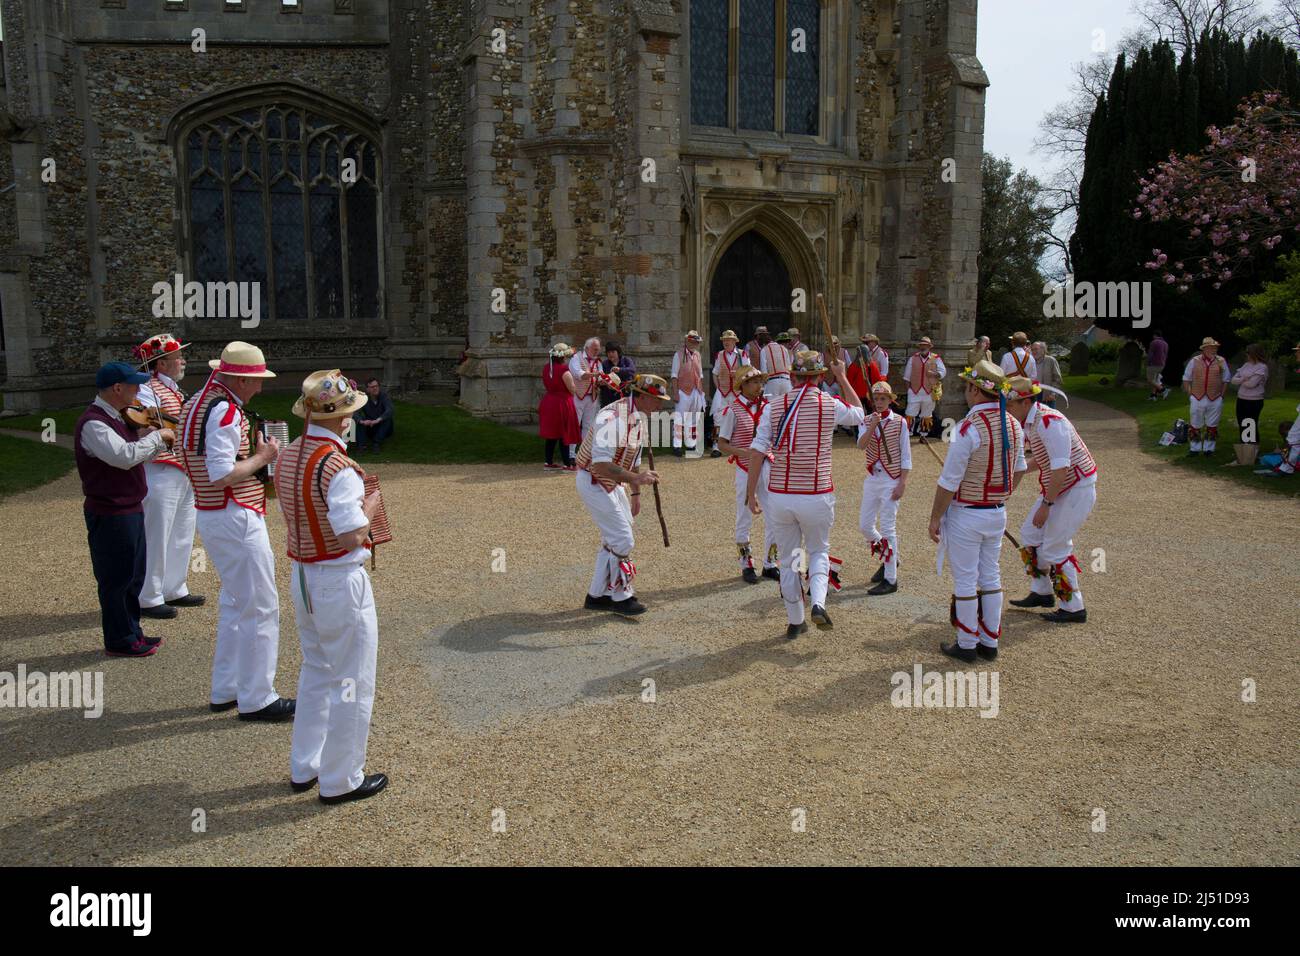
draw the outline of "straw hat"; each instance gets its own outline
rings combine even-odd
[[[768,329],[765,325],[761,325],[756,327],[754,331],[754,336],[756,339],[759,335],[766,334],[771,335]],[[1296,347],[1300,350],[1300,345]]]
[[[923,345],[928,347],[933,345],[931,338],[928,336],[923,336],[918,340],[917,344],[918,346]]]
[[[880,340],[878,336],[874,333],[866,333],[860,336],[860,340],[863,344],[874,343],[879,344]]]
[[[977,387],[980,391],[995,397],[1005,392],[1007,387],[1007,377],[1001,367],[986,360],[981,360],[973,368],[966,368],[959,377]]]
[[[639,373],[626,383],[626,390],[635,393],[647,395],[667,401],[669,399],[668,384],[662,377],[651,374]]]
[[[155,360],[180,351],[188,347],[190,343],[182,343],[169,333],[160,333],[149,338],[133,349],[133,356],[141,361],[141,368],[148,366]]]
[[[686,333],[685,338],[687,341],[701,342],[703,337],[695,330],[691,330]]]
[[[1211,337],[1206,336],[1199,347],[1202,351],[1206,348],[1212,347],[1216,348],[1220,347],[1220,343]]]
[[[790,374],[800,376],[816,376],[825,374],[828,370],[819,352],[805,350],[797,353],[791,366]]]
[[[292,409],[294,415],[305,418],[309,409],[313,419],[330,419],[347,417],[366,405],[369,397],[364,391],[358,389],[356,382],[343,376],[339,369],[314,372],[304,380],[301,394]]]
[[[745,365],[733,377],[732,384],[737,391],[746,383],[751,380],[757,379],[761,382],[766,382],[768,375],[755,367]]]
[[[1026,333],[1019,331],[1010,336],[1010,342],[1015,346],[1025,346],[1029,344],[1029,339]]]
[[[881,394],[886,395],[890,400],[897,398],[889,382],[882,380],[871,386],[871,396],[874,397]]]
[[[1009,400],[1028,399],[1043,393],[1043,389],[1040,384],[1022,376],[1011,377],[1007,382]]]
[[[800,337],[800,330],[796,327],[790,327],[788,331],[792,338],[797,339]]]
[[[720,340],[724,342],[728,340],[738,342],[739,338],[733,330],[728,329],[721,334]]]
[[[261,349],[248,343],[235,341],[228,344],[222,352],[220,359],[210,360],[209,367],[219,373],[236,376],[260,378],[274,378],[275,374],[267,369],[264,355]]]

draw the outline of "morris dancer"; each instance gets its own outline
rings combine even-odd
[[[761,369],[761,353],[763,348],[771,342],[771,336],[766,326],[758,326],[754,331],[754,338],[746,345],[745,350],[749,365]]]
[[[719,418],[719,444],[735,466],[734,475],[736,508],[735,535],[743,580],[751,584],[759,583],[750,546],[753,517],[745,502],[750,464],[749,449],[767,401],[762,392],[765,377],[759,370],[746,365],[736,373],[734,383],[739,392]],[[764,559],[762,576],[780,581],[777,560],[777,550],[771,520],[764,522]],[[761,475],[757,492],[760,505],[766,505],[767,475]],[[762,468],[766,473],[770,463],[770,456],[764,458]]]
[[[954,589],[950,615],[958,639],[952,644],[941,644],[943,654],[971,663],[980,658],[995,660],[1000,636],[1003,600],[999,563],[1002,537],[1006,526],[1005,504],[1015,485],[1014,475],[1026,470],[1023,433],[1019,422],[1007,412],[1005,404],[1006,376],[999,367],[983,360],[962,374],[969,411],[954,435],[936,489],[929,526],[930,539],[939,545],[939,570],[946,554],[952,569]]]
[[[210,710],[220,712],[238,707],[240,720],[291,720],[295,709],[294,699],[279,697],[274,688],[279,644],[279,608],[273,558],[265,521],[266,490],[256,473],[276,460],[280,446],[274,438],[254,443],[253,429],[243,405],[261,390],[264,380],[273,376],[260,349],[243,342],[231,342],[209,366],[214,370],[203,389],[186,402],[181,423],[182,457],[194,489],[198,530],[220,578],[219,615],[213,661]]]
[[[660,477],[653,471],[638,471],[642,446],[646,439],[643,413],[648,415],[661,409],[669,399],[668,384],[659,376],[639,374],[626,386],[627,396],[601,409],[583,440],[577,456],[576,488],[601,534],[593,578],[583,607],[590,610],[607,610],[627,617],[642,614],[647,608],[635,598],[632,583],[637,570],[630,557],[634,542],[632,520],[640,511],[641,487],[658,483]],[[622,488],[625,483],[635,488],[630,495]]]
[[[933,395],[934,386],[943,380],[948,372],[939,354],[932,353],[932,340],[926,335],[919,340],[916,351],[908,359],[906,366],[907,397],[906,414],[910,432],[917,425],[919,417],[920,434],[928,435],[933,427],[933,416],[936,404]]]
[[[874,596],[895,593],[898,589],[898,550],[897,515],[912,467],[910,443],[905,436],[905,419],[891,412],[890,405],[895,396],[888,382],[878,382],[872,388],[873,413],[859,428],[858,447],[865,451],[867,476],[864,481],[860,517],[860,530],[870,544],[871,553],[883,562],[871,580],[874,585],[867,593]]]
[[[786,346],[790,353],[792,358],[797,357],[800,352],[807,350],[807,348],[801,339],[801,331],[796,327],[788,328],[789,340]]]
[[[1031,351],[1028,335],[1023,332],[1017,332],[1009,339],[1011,346],[1010,350],[1005,353],[1001,361],[1001,369],[1007,377],[1024,377],[1034,381],[1039,379],[1037,363]]]
[[[584,434],[590,427],[596,413],[600,409],[599,392],[603,368],[600,356],[601,343],[599,338],[593,337],[585,341],[582,351],[573,355],[569,361],[569,370],[575,384],[574,398],[576,411],[578,416],[580,434]],[[571,445],[569,451],[570,460],[575,453],[576,445]]]
[[[1229,365],[1217,352],[1220,344],[1211,337],[1205,337],[1200,348],[1200,354],[1189,360],[1185,369],[1182,387],[1190,400],[1189,455],[1194,456],[1203,452],[1207,457],[1216,451],[1218,428],[1222,413],[1224,393],[1232,375]],[[1202,440],[1202,428],[1206,434]]]
[[[368,403],[368,396],[336,370],[314,372],[306,378],[292,413],[306,419],[304,433],[288,445],[278,457],[275,478],[276,495],[286,526],[291,588],[303,658],[290,759],[290,785],[295,792],[305,792],[319,780],[319,800],[329,804],[368,798],[385,788],[389,779],[383,774],[365,775],[364,768],[375,690],[378,625],[371,584],[365,568],[370,525],[379,505],[378,495],[365,496],[363,469],[347,455],[343,432],[346,420]]]
[[[728,330],[721,335],[721,341],[724,347],[717,355],[712,369],[712,373],[715,390],[710,411],[713,423],[712,458],[720,457],[722,453],[718,444],[720,417],[737,395],[736,378],[742,368],[749,366],[749,360],[744,350],[737,348],[738,337],[734,331]]]
[[[794,565],[803,548],[806,555],[811,615],[819,630],[833,627],[824,605],[830,584],[831,566],[829,547],[835,500],[831,469],[831,452],[835,428],[863,423],[863,407],[847,381],[844,364],[835,362],[830,369],[841,389],[840,399],[822,392],[813,383],[828,371],[815,352],[803,352],[797,357],[791,373],[799,379],[799,387],[776,398],[763,409],[750,452],[751,463],[747,484],[747,505],[754,515],[765,512],[757,496],[758,481],[767,473],[768,516],[781,560],[780,583],[789,623],[785,637],[792,639],[805,632],[803,584]],[[769,471],[762,468],[769,451],[774,455]]]
[[[1095,505],[1098,467],[1072,423],[1063,414],[1035,400],[1044,388],[1028,379],[1017,376],[1009,380],[1007,409],[1023,427],[1027,451],[1037,472],[1040,492],[1021,528],[1021,555],[1031,582],[1031,594],[1010,604],[1020,608],[1053,607],[1055,597],[1061,600],[1060,608],[1043,617],[1055,623],[1084,623],[1087,617],[1079,582],[1080,567],[1074,553],[1073,539]],[[1017,486],[1023,475],[1016,475]]]
[[[778,333],[776,341],[765,344],[761,351],[760,369],[766,377],[765,394],[771,401],[789,392],[791,388],[791,379],[790,375],[791,357],[785,343],[789,342],[789,332],[783,331]]]
[[[187,582],[196,521],[193,489],[179,454],[169,450],[145,464],[149,492],[143,501],[146,544],[146,571],[144,585],[139,595],[141,616],[152,618],[175,618],[177,607],[193,607],[205,604],[204,596],[190,593]],[[149,371],[151,380],[140,388],[137,399],[141,405],[160,409],[163,414],[179,422],[186,397],[178,385],[184,376],[187,364],[182,351],[189,346],[163,332],[146,340],[133,351]]]
[[[702,339],[698,332],[691,330],[685,335],[682,348],[674,354],[670,375],[671,393],[676,399],[673,434],[673,449],[676,456],[681,457],[687,447],[698,451],[701,434],[700,424],[705,408],[701,357],[698,349]]]

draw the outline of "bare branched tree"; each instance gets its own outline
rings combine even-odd
[[[1194,47],[1201,34],[1208,30],[1221,30],[1234,38],[1247,38],[1258,30],[1268,29],[1273,23],[1265,4],[1259,0],[1134,0],[1133,12],[1140,25],[1139,30],[1149,40],[1167,40],[1180,55]]]
[[[1273,18],[1273,31],[1287,44],[1294,47],[1300,47],[1300,0],[1277,0]]]

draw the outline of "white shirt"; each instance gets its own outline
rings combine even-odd
[[[80,443],[82,448],[88,455],[114,467],[127,470],[151,460],[167,448],[161,434],[156,431],[135,442],[127,442],[107,423],[91,419],[82,427]],[[93,402],[115,420],[125,421],[120,413],[97,395]]]
[[[1043,428],[1042,423],[1041,406],[1034,402],[1030,408],[1024,424],[1024,430],[1027,437],[1033,431],[1042,441],[1049,457],[1049,467],[1052,471],[1071,467],[1073,444],[1069,429],[1056,427]],[[1078,484],[1084,486],[1096,484],[1097,477],[1095,474],[1079,480]]]
[[[152,381],[146,386],[142,386],[139,390],[137,398],[140,404],[146,407],[160,407],[159,399],[153,390]],[[172,379],[163,373],[159,372],[156,377],[165,385],[176,391],[180,391],[179,385]]]
[[[910,471],[912,467],[912,457],[909,443],[905,421],[900,444],[900,468],[905,471]],[[859,426],[857,434],[859,441],[867,430],[867,416]],[[891,411],[887,411],[886,415],[881,418],[881,423],[887,423],[897,416]],[[876,469],[883,471],[883,461],[877,461],[871,473],[876,475]]]
[[[921,359],[923,368],[931,363],[932,358],[935,370],[941,381],[946,376],[947,372],[946,366],[938,353],[931,351],[923,355],[918,352],[909,357],[907,368],[905,370],[908,376],[908,389],[911,390],[910,379],[912,367],[911,362],[915,359]],[[880,370],[884,375],[884,369]]]
[[[1009,375],[1019,375],[1013,355],[1020,354],[1024,356],[1025,366],[1027,377],[1034,381],[1038,381],[1038,372],[1037,363],[1026,347],[1017,347],[1004,354],[1000,364],[1003,371]]]
[[[772,353],[768,349],[782,348],[786,348],[782,343],[772,342],[762,348],[760,352],[760,370],[767,374],[780,374],[784,375],[788,374],[788,370],[783,370],[776,372],[769,357]]]
[[[220,481],[229,475],[235,467],[241,442],[240,415],[235,413],[228,425],[221,425],[229,409],[230,401],[225,396],[213,400],[208,417],[205,435],[205,452],[206,466],[209,479],[214,482]],[[236,397],[235,402],[242,407],[242,402]]]
[[[772,409],[775,403],[770,401],[763,410],[751,448],[765,454],[770,451],[773,434]],[[861,407],[850,405],[840,400],[835,400],[835,427],[848,427],[861,425],[865,418],[864,411]],[[818,394],[814,389],[809,397]]]
[[[1232,372],[1229,363],[1221,356],[1216,356],[1217,360],[1222,363],[1223,377],[1223,382],[1225,391],[1232,377]],[[1202,360],[1202,356],[1198,354],[1188,361],[1186,365],[1183,380],[1185,382],[1191,382],[1193,377],[1193,368],[1194,364]]]
[[[749,360],[745,351],[738,348],[728,354],[725,349],[719,352],[712,369],[716,387],[717,378],[721,373],[724,354],[730,360],[733,375],[743,366],[749,366]],[[676,365],[677,357],[674,361],[674,375],[676,372]]]
[[[1286,440],[1288,445],[1293,447],[1300,444],[1300,404],[1297,407],[1297,417],[1293,423],[1288,433]]]
[[[965,429],[958,428],[954,433],[938,483],[939,487],[955,493],[959,490],[972,454],[981,446],[981,432],[979,428],[972,427]],[[1013,464],[1013,472],[1020,473],[1028,470],[1022,441],[1019,454]],[[973,406],[967,416],[967,420],[977,412],[985,410],[998,411],[1000,405],[996,402],[989,402]],[[1008,411],[1008,420],[1012,417]]]
[[[874,361],[881,375],[887,378],[889,369],[889,360],[888,353],[882,348],[877,348],[873,350],[868,345],[866,359],[868,363]]]
[[[364,526],[369,522],[362,508],[365,492],[363,479],[350,467],[336,473],[330,482],[326,497],[328,522],[335,535],[340,536]],[[358,547],[338,558],[316,563],[323,566],[340,566],[364,563],[369,551],[363,546]],[[338,435],[316,424],[308,424],[308,436],[332,441],[342,453],[346,451],[346,445]]]
[[[718,423],[719,430],[718,434],[721,439],[731,442],[737,422],[737,410],[731,402],[721,411]],[[761,402],[761,398],[749,403],[742,397],[736,401],[751,408]]]
[[[599,358],[591,358],[583,352],[578,352],[570,359],[569,366],[578,394],[574,399],[579,401],[583,400],[580,396],[587,390],[588,382],[582,381],[582,376],[586,374],[590,375],[602,372],[601,362]],[[598,393],[594,392],[588,399],[594,401],[598,398]]]

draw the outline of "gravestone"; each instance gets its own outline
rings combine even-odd
[[[1116,387],[1122,387],[1129,382],[1136,380],[1140,381],[1145,380],[1143,365],[1144,353],[1142,347],[1135,341],[1129,340],[1119,349],[1115,382]]]
[[[1069,364],[1070,374],[1073,376],[1089,374],[1090,362],[1090,350],[1087,344],[1081,341],[1075,344],[1070,351]]]

